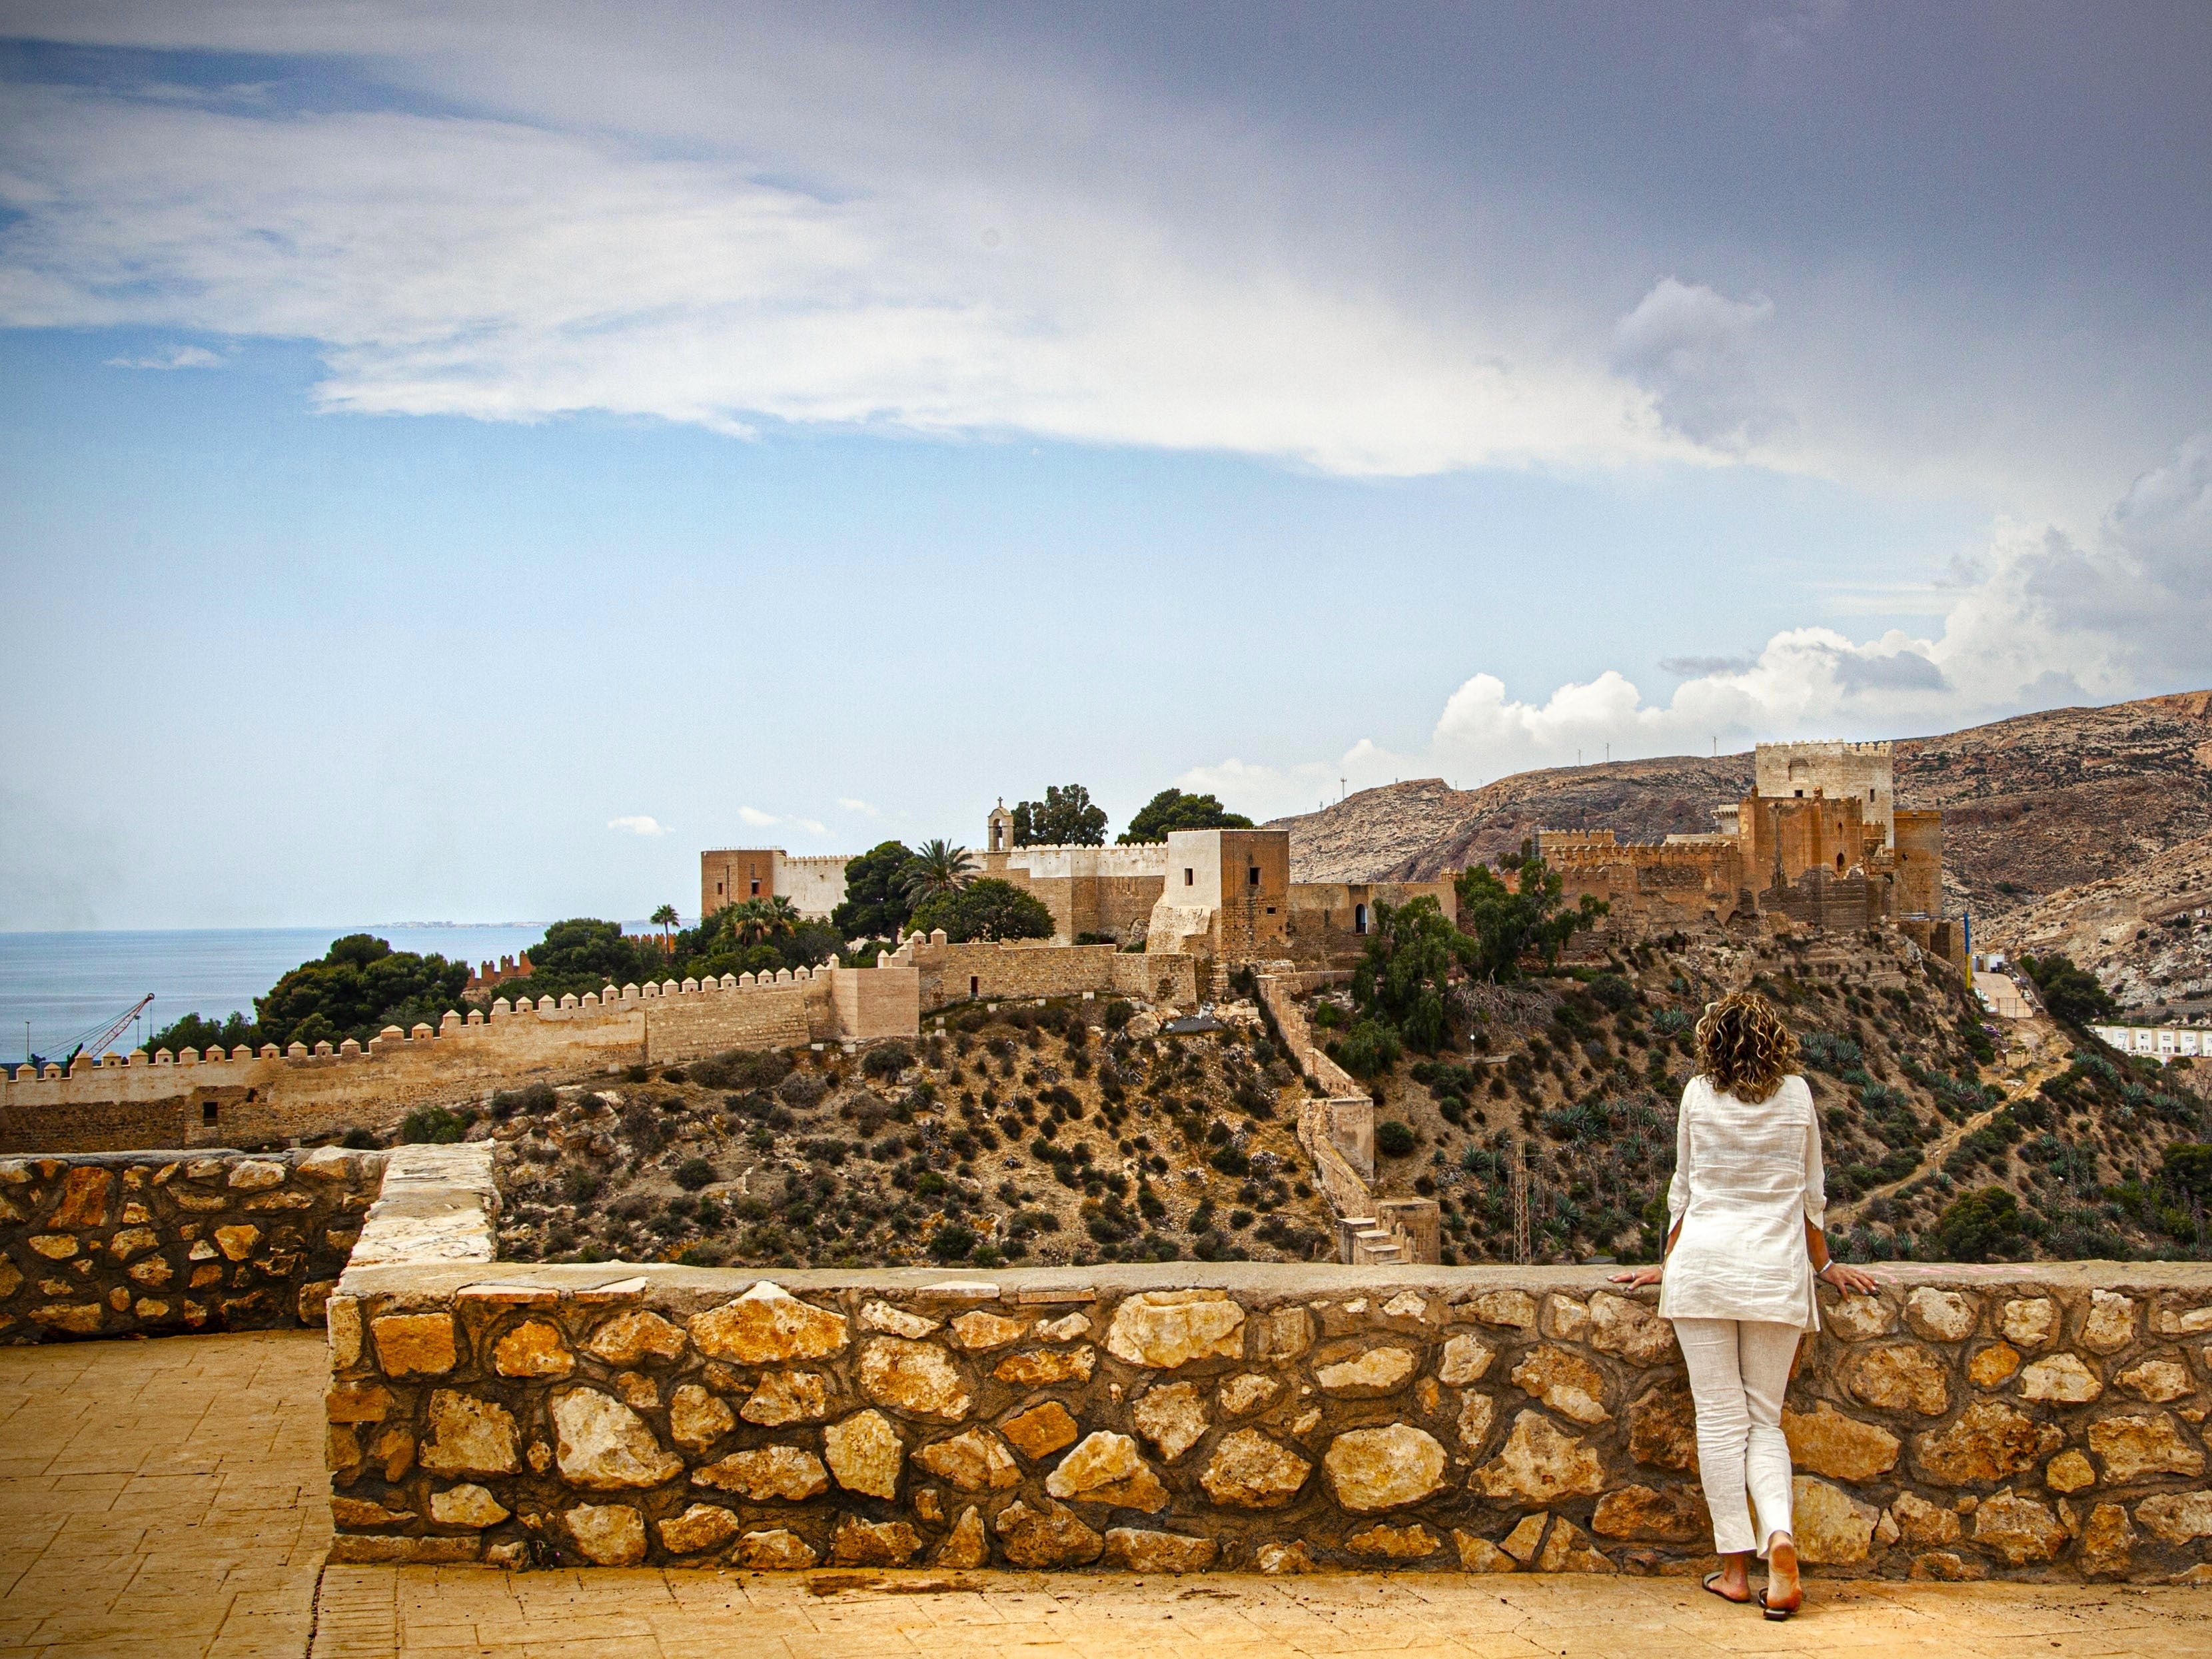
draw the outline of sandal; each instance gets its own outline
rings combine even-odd
[[[1743,1598],[1735,1597],[1716,1587],[1723,1574],[1717,1571],[1704,1577],[1703,1588],[1708,1592],[1733,1605],[1747,1605],[1752,1598],[1747,1596]]]
[[[1765,1588],[1756,1592],[1755,1599],[1765,1620],[1778,1622],[1790,1619],[1799,1610],[1796,1607],[1785,1608],[1776,1608],[1769,1605]]]

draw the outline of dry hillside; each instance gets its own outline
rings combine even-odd
[[[2038,930],[2051,928],[2054,894],[2116,878],[2140,886],[2138,928],[2171,914],[2185,896],[2162,888],[2202,864],[2185,858],[2153,871],[2148,862],[2212,832],[2212,692],[2199,691],[2104,707],[2046,711],[1943,735],[1898,740],[1895,750],[1898,803],[1946,811],[1946,884],[1952,909],[1973,911],[1978,939],[2023,940],[2031,907]],[[1751,756],[1680,757],[1527,772],[1465,792],[1430,779],[1364,791],[1322,811],[1274,821],[1291,832],[1294,879],[1425,879],[1474,861],[1493,862],[1536,828],[1613,829],[1627,840],[1711,830],[1713,806],[1741,797],[1752,785]],[[2150,950],[2131,951],[2135,931],[2105,922],[2068,934],[2084,940],[2080,958],[2118,983],[2187,971]]]
[[[921,1045],[881,1044],[862,1055],[734,1054],[681,1067],[638,1068],[620,1085],[529,1089],[495,1098],[469,1133],[501,1142],[501,1256],[524,1260],[666,1260],[750,1266],[1054,1263],[1178,1258],[1300,1260],[1334,1254],[1334,1228],[1294,1136],[1297,1080],[1257,1030],[1132,1040],[1087,1025],[1077,1009],[963,1010]]]
[[[1692,1068],[1691,1024],[1708,998],[1747,981],[1773,998],[1796,1031],[1823,1125],[1832,1240],[1851,1260],[2167,1256],[2204,1255],[2211,1233],[2194,1194],[2167,1183],[2163,1157],[2168,1143],[2203,1141],[2212,1127],[2212,1106],[2194,1091],[2197,1067],[2157,1068],[2071,1050],[2072,1038],[2047,1023],[2004,1031],[2007,1050],[1993,1054],[1958,976],[1906,948],[1870,948],[1844,962],[1796,946],[1664,948],[1647,944],[1583,977],[1470,989],[1468,1046],[1433,1060],[1402,1059],[1379,1083],[1378,1119],[1411,1130],[1402,1139],[1377,1127],[1379,1190],[1435,1196],[1442,1208],[1446,1262],[1514,1260],[1511,1189],[1516,1150],[1527,1171],[1529,1245],[1537,1261],[1580,1261],[1594,1252],[1650,1257],[1663,1231],[1663,1197],[1674,1160],[1675,1107]],[[2008,1211],[1978,1202],[1984,1220],[1954,1206],[1994,1187],[2013,1195]]]
[[[2212,1010],[2212,835],[2190,840],[2101,879],[2068,887],[2012,910],[1977,936],[1985,945],[2017,952],[2060,951],[2095,968],[2109,991],[2129,1015],[2192,1016]]]

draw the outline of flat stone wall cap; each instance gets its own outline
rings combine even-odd
[[[981,1299],[997,1299],[1001,1294],[1000,1285],[990,1282],[963,1281],[942,1281],[917,1287],[912,1293],[918,1296]]]
[[[556,1287],[493,1282],[483,1282],[463,1286],[454,1292],[458,1299],[483,1302],[507,1306],[543,1307],[556,1305],[562,1299],[562,1292]]]
[[[645,1277],[633,1277],[571,1292],[571,1300],[580,1304],[601,1304],[624,1301],[641,1297],[647,1291],[649,1281]]]

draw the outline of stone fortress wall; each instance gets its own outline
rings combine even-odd
[[[112,1336],[318,1324],[383,1178],[384,1154],[323,1150],[250,1156],[233,1151],[154,1152],[0,1161],[0,1345],[34,1342],[53,1336]]]
[[[392,1155],[407,1193],[381,1200],[329,1306],[334,1560],[799,1568],[817,1565],[1293,1571],[1380,1566],[1467,1571],[1694,1572],[1711,1562],[1686,1377],[1651,1292],[1619,1295],[1598,1270],[1178,1263],[996,1271],[744,1272],[665,1267],[499,1265],[469,1218],[488,1149],[409,1147]],[[1823,1330],[1805,1343],[1787,1401],[1801,1555],[1817,1574],[1924,1578],[2212,1580],[2203,1421],[2211,1409],[2212,1273],[2199,1264],[2035,1264],[1998,1267],[1893,1267],[1878,1297],[1823,1300]]]
[[[909,969],[919,975],[919,1008],[927,1013],[963,1002],[1065,998],[1123,997],[1186,1010],[1196,1007],[1200,995],[1198,959],[1183,954],[1125,952],[1110,945],[1061,946],[1037,941],[977,942],[954,945],[942,928],[926,938],[915,933],[880,960],[892,969]]]
[[[787,1047],[819,1041],[861,1042],[917,1034],[919,978],[911,969],[828,968],[615,988],[580,997],[495,1001],[489,1013],[447,1012],[437,1030],[422,1023],[406,1034],[393,1027],[369,1043],[235,1051],[81,1057],[66,1071],[52,1063],[36,1078],[27,1066],[0,1079],[0,1152],[220,1145],[231,1140],[279,1139],[331,1134],[353,1127],[386,1127],[417,1105],[459,1101],[532,1081],[690,1059],[733,1048]]]
[[[1850,933],[1892,926],[1963,971],[1966,965],[1966,926],[1942,918],[1942,826],[1941,811],[1899,809],[1894,804],[1891,745],[1887,743],[1789,743],[1757,745],[1753,793],[1717,807],[1714,833],[1668,836],[1663,842],[1620,843],[1610,830],[1539,830],[1536,849],[1565,878],[1565,898],[1571,904],[1586,894],[1605,901],[1610,909],[1589,943],[1660,933],[1758,927],[1781,933]]]

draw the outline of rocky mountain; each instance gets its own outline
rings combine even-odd
[[[1896,741],[1896,795],[1899,805],[1944,810],[1948,908],[1974,915],[1977,940],[2014,945],[2059,933],[2075,943],[2081,959],[2120,982],[2202,980],[2203,945],[2191,944],[2171,962],[2159,953],[2182,943],[2166,920],[2207,888],[2183,847],[2212,834],[2212,691],[2197,691],[2103,707],[2045,711],[1946,734]],[[1752,787],[1751,755],[1676,757],[1525,772],[1465,792],[1431,778],[1364,791],[1323,811],[1273,822],[1290,830],[1294,880],[1426,879],[1476,860],[1493,863],[1536,829],[1613,829],[1627,840],[1711,830],[1715,805],[1738,799]],[[2115,882],[2134,896],[2066,896],[2078,888]],[[2158,923],[2166,937],[2135,935]]]
[[[2190,1018],[2212,1011],[2212,836],[2196,837],[2100,879],[2067,887],[2007,913],[1978,938],[1992,947],[2027,953],[2058,951],[2094,968],[2129,1017]]]

